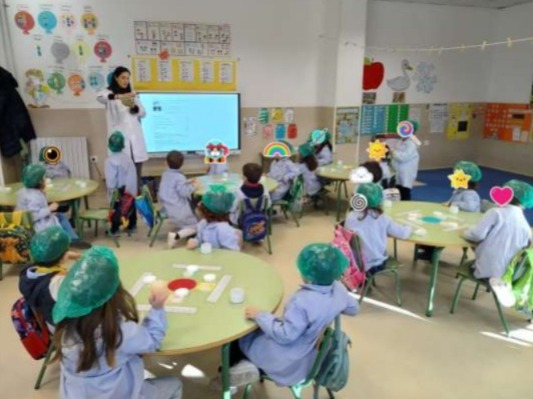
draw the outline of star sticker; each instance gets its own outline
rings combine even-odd
[[[368,152],[369,156],[369,158],[374,160],[378,162],[385,158],[388,151],[385,143],[381,142],[378,140],[369,143],[369,146],[366,151]]]
[[[471,176],[464,173],[462,169],[456,169],[452,175],[448,175],[448,178],[451,182],[451,187],[455,189],[463,188],[466,189],[468,188],[468,183],[471,178]]]

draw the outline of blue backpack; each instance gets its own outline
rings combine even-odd
[[[315,379],[315,389],[321,386],[326,388],[334,392],[338,392],[346,386],[349,375],[349,357],[348,350],[351,345],[351,339],[341,330],[340,321],[340,315],[335,318],[335,328],[328,351],[325,356],[322,362],[318,373]]]
[[[265,239],[268,233],[268,219],[263,210],[263,201],[265,197],[258,198],[258,200],[254,208],[249,198],[244,198],[244,207],[243,214],[241,217],[241,221],[240,226],[243,232],[243,240],[247,242],[256,242]]]
[[[155,223],[154,217],[154,213],[152,207],[152,206],[146,196],[141,195],[135,199],[135,203],[137,211],[146,225],[147,225],[149,229],[152,229]]]

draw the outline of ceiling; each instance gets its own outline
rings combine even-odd
[[[409,3],[431,4],[438,5],[458,6],[483,8],[500,9],[506,8],[522,4],[529,3],[533,2],[533,0],[385,0],[387,1]]]

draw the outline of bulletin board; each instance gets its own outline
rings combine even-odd
[[[132,77],[133,87],[137,91],[237,91],[237,61],[233,59],[199,59],[170,57],[164,60],[159,57],[135,56],[132,59]]]
[[[448,123],[446,133],[448,140],[464,140],[468,139],[470,135],[471,123],[473,109],[471,104],[466,104],[459,103],[455,104],[450,104],[448,108]]]
[[[514,104],[493,103],[487,104],[484,131],[484,138],[489,138],[507,141],[516,142],[527,143],[530,135],[532,120],[532,112],[529,104]]]
[[[397,125],[400,122],[408,119],[409,115],[409,104],[394,104],[390,105],[362,105],[361,122],[361,135],[375,135],[387,133],[396,134]]]

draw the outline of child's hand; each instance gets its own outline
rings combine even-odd
[[[152,291],[149,297],[149,302],[151,306],[155,309],[160,309],[164,307],[165,303],[168,298],[170,292],[166,289],[167,290]]]
[[[58,211],[57,210],[59,206],[58,203],[54,202],[49,205],[49,210],[52,212]]]
[[[252,306],[249,306],[245,308],[245,314],[246,318],[251,320],[255,320],[257,316],[260,312],[260,309],[257,308]]]
[[[192,238],[187,241],[187,249],[188,249],[192,250],[197,248],[198,246],[198,241],[196,239],[192,239]]]

